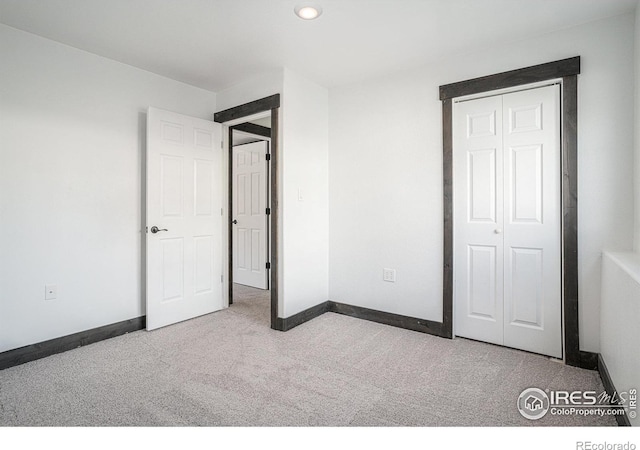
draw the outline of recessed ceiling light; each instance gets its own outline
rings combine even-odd
[[[318,18],[322,14],[322,10],[319,6],[305,5],[300,6],[295,6],[294,10],[297,16],[305,20],[312,20]]]

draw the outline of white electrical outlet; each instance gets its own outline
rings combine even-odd
[[[396,270],[394,269],[390,269],[386,268],[384,269],[383,270],[383,281],[390,282],[395,282],[396,280]]]
[[[57,285],[46,285],[45,288],[45,300],[53,300],[57,298]]]

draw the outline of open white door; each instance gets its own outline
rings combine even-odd
[[[233,147],[232,185],[233,199],[233,282],[261,289],[268,289],[268,272],[266,268],[268,251],[267,228],[268,217],[266,213],[267,203],[267,165],[268,141],[258,141]]]
[[[222,225],[221,208],[222,204],[221,155],[221,125],[216,123],[150,107],[147,116],[146,204],[147,222],[146,242],[147,246],[147,285],[146,318],[148,331],[154,329],[215,311],[223,308],[222,281]]]

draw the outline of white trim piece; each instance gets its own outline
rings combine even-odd
[[[452,103],[458,103],[505,94],[509,93],[529,90],[558,84],[562,86],[562,78],[556,78],[558,79],[547,80],[540,82],[506,88],[492,91],[488,91],[454,98]]]
[[[602,256],[607,256],[629,275],[634,281],[640,285],[640,253],[628,252],[612,252],[604,251]]]

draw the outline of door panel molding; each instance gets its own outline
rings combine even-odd
[[[562,176],[563,254],[563,323],[565,347],[565,362],[569,365],[596,370],[598,361],[596,353],[581,351],[579,341],[578,292],[577,183],[577,77],[580,73],[580,56],[574,57],[538,65],[440,86],[440,99],[442,103],[443,137],[443,211],[444,215],[443,292],[443,309],[442,336],[452,337],[453,317],[453,177],[452,169],[453,151],[452,129],[453,125],[453,98],[541,82],[558,78],[562,80],[561,105],[561,134]]]

